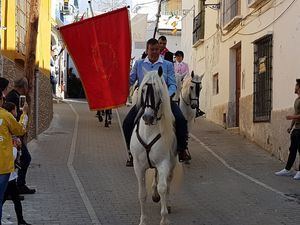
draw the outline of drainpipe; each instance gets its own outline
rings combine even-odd
[[[159,0],[158,6],[158,10],[156,16],[156,22],[154,31],[153,38],[155,38],[158,28],[159,22],[160,16],[161,18],[160,12],[161,14],[161,5],[163,0]]]

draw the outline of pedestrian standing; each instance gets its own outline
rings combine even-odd
[[[5,201],[9,199],[10,197],[12,201],[13,201],[15,210],[17,217],[18,225],[31,225],[25,221],[23,217],[23,213],[21,201],[19,193],[17,186],[17,178],[18,176],[16,170],[20,168],[20,163],[18,162],[20,158],[20,154],[17,148],[20,148],[22,144],[19,138],[15,137],[13,139],[13,153],[15,164],[15,168],[17,168],[15,171],[10,174],[9,181],[4,195],[3,206],[5,202]],[[10,102],[7,102],[3,104],[3,108],[7,110],[9,112],[15,117],[17,116],[16,108],[15,104]],[[27,110],[27,106],[23,108],[23,113],[20,120],[24,128],[25,130],[27,126],[28,117],[27,114]]]
[[[298,96],[294,103],[294,115],[290,115],[286,116],[286,119],[292,121],[290,126],[287,131],[291,134],[291,142],[289,150],[289,155],[288,160],[284,169],[275,173],[276,175],[281,176],[294,176],[293,178],[296,180],[300,180],[300,165],[299,166],[299,171],[295,172],[292,168],[293,165],[295,161],[297,153],[298,150],[300,154],[300,79],[296,80],[295,92]]]
[[[0,77],[0,91],[1,91],[4,98],[5,98],[5,97],[8,91],[9,81],[10,80],[5,79],[7,78]]]
[[[17,181],[18,187],[20,194],[33,194],[37,191],[34,189],[29,188],[26,184],[26,179],[27,171],[29,167],[31,160],[31,156],[29,152],[26,144],[24,138],[21,138],[22,144],[21,150],[22,152],[20,160],[22,165],[18,172],[18,179]],[[19,121],[22,114],[22,112],[20,108],[20,103],[19,105],[21,95],[26,95],[28,92],[28,83],[27,79],[23,77],[23,78],[15,80],[14,83],[14,88],[7,94],[6,99],[7,102],[11,102],[15,104],[17,108],[17,121]]]
[[[12,135],[21,136],[25,134],[25,130],[22,124],[18,123],[14,117],[8,112],[2,108],[3,100],[3,96],[1,91],[0,94],[0,160],[0,216],[0,222],[2,218],[2,204],[4,195],[9,179],[10,175],[14,170],[14,162],[12,150],[13,148]]]

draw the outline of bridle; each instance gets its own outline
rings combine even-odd
[[[197,105],[199,105],[200,88],[200,86],[202,82],[201,82],[192,81],[190,82],[195,84],[196,98],[192,98],[191,95],[191,93],[189,93],[189,103],[185,101],[185,100],[182,95],[182,90],[181,93],[181,97],[184,103],[188,106],[190,106],[191,101],[197,101]]]
[[[141,102],[141,112],[138,119],[137,120],[137,127],[136,132],[137,138],[141,144],[145,149],[146,150],[147,160],[150,168],[155,168],[152,164],[149,155],[152,147],[161,137],[161,133],[157,134],[157,135],[149,144],[145,143],[141,136],[140,137],[139,130],[140,120],[142,115],[146,108],[151,108],[154,112],[154,116],[156,119],[156,121],[160,120],[162,116],[158,117],[157,116],[162,101],[160,98],[157,104],[155,104],[155,100],[153,84],[146,83],[147,86],[145,100],[142,95]]]
[[[158,114],[159,109],[162,102],[162,101],[160,98],[157,104],[155,104],[155,100],[153,84],[149,83],[144,84],[147,86],[145,100],[142,96],[141,101],[141,107],[143,112],[144,112],[146,108],[150,108],[154,111],[154,115],[157,121],[161,119],[162,118],[157,116]]]

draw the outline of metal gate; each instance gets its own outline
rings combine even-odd
[[[257,40],[254,44],[254,91],[253,122],[268,122],[271,120],[272,100],[272,75],[273,43],[273,35],[269,35]]]

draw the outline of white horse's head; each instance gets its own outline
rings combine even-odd
[[[160,67],[158,71],[154,71],[146,72],[145,73],[143,80],[139,88],[137,106],[143,110],[142,118],[147,125],[152,125],[163,118],[165,120],[172,116],[170,104],[170,99],[168,93],[168,89],[166,84],[162,75],[164,70]]]
[[[182,96],[183,100],[186,104],[191,106],[192,109],[195,109],[199,107],[199,102],[200,92],[202,88],[202,81],[204,74],[200,76],[194,74],[194,71],[192,71],[191,76],[190,76],[184,80],[183,86],[182,89]]]

